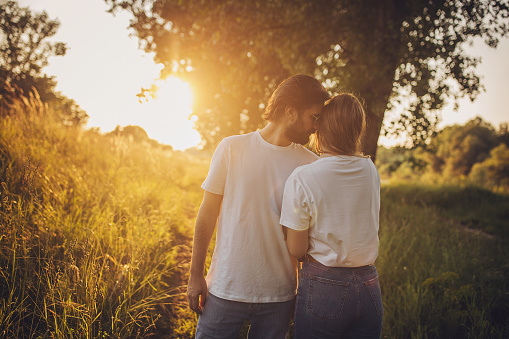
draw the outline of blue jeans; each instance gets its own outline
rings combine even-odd
[[[217,297],[209,293],[204,307],[202,313],[199,318],[196,333],[196,339],[208,338],[221,339],[237,339],[242,326],[247,319],[250,322],[249,339],[284,339],[289,327],[295,300],[286,302],[264,303],[249,303],[226,300]]]
[[[383,308],[377,272],[375,266],[366,266],[354,268],[334,267],[328,267],[306,258],[301,272],[296,303],[294,325],[295,339],[328,338],[380,338],[383,324]]]

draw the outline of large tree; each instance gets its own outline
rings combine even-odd
[[[66,51],[66,45],[61,42],[53,42],[46,41],[55,34],[60,24],[57,20],[51,20],[46,12],[34,13],[28,8],[19,7],[16,1],[8,1],[0,4],[0,79],[16,85],[28,93],[33,86],[37,88],[42,99],[49,100],[54,98],[53,89],[56,83],[54,79],[43,74],[42,70],[48,63],[48,58],[54,55],[64,55]]]
[[[59,21],[51,19],[46,12],[33,12],[27,7],[20,7],[16,1],[0,2],[0,109],[8,104],[9,98],[16,97],[21,94],[27,96],[35,89],[41,101],[51,104],[61,122],[67,125],[84,125],[88,119],[88,114],[76,104],[73,99],[68,98],[55,90],[56,82],[54,78],[45,74],[42,69],[48,65],[48,58],[52,56],[63,56],[66,52],[66,45],[62,42],[50,42],[49,38],[55,35],[60,25]]]
[[[368,119],[368,130],[365,142],[365,151],[375,157],[377,144],[386,111],[396,107],[404,112],[394,123],[399,129],[406,129],[416,145],[428,138],[435,122],[433,112],[441,108],[447,99],[466,95],[474,99],[481,89],[479,78],[474,72],[479,59],[468,56],[462,48],[478,36],[492,47],[496,46],[499,38],[508,34],[508,1],[472,0],[356,0],[248,0],[244,1],[228,0],[105,0],[111,7],[112,12],[122,8],[133,13],[131,25],[145,51],[155,52],[155,61],[165,65],[161,77],[173,74],[189,82],[195,92],[194,114],[198,116],[197,127],[206,142],[213,145],[224,136],[253,130],[262,126],[261,114],[267,99],[280,81],[296,72],[316,75],[333,93],[348,90],[364,98]]]

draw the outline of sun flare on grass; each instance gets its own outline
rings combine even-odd
[[[150,138],[157,140],[161,143],[170,145],[177,150],[181,150],[198,145],[201,139],[199,133],[193,128],[194,124],[191,120],[192,107],[192,91],[189,84],[175,77],[170,77],[167,79],[156,83],[157,89],[154,99],[150,97],[147,101],[142,103],[144,114],[144,122],[142,127],[146,130]]]

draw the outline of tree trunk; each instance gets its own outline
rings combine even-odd
[[[399,54],[401,42],[400,35],[401,20],[398,15],[399,0],[376,2],[377,7],[369,11],[370,25],[364,29],[368,32],[369,38],[365,38],[364,44],[359,43],[354,50],[356,54],[352,56],[353,68],[351,74],[363,74],[354,80],[357,86],[353,86],[365,101],[365,107],[367,119],[366,133],[363,142],[363,153],[369,155],[374,163],[376,160],[377,146],[384,118],[393,89],[395,71],[400,63],[401,58]]]
[[[365,136],[363,142],[363,150],[364,154],[369,155],[374,163],[376,163],[376,159],[377,145],[383,121],[384,115],[383,111],[379,114],[373,113],[369,107],[366,110],[367,119],[367,123]]]

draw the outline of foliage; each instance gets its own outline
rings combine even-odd
[[[56,338],[126,338],[165,333],[171,337],[190,338],[195,324],[194,318],[183,303],[192,227],[201,196],[200,184],[206,172],[207,162],[189,157],[182,153],[156,148],[121,137],[105,136],[75,127],[62,125],[46,111],[43,103],[33,96],[14,101],[10,107],[17,112],[0,119],[0,336],[7,338],[51,337]]]
[[[263,124],[260,117],[265,103],[277,84],[290,75],[297,73],[316,74],[332,92],[352,91],[365,99],[369,122],[365,146],[366,152],[375,158],[377,142],[386,110],[403,103],[405,111],[398,123],[408,129],[416,145],[431,136],[435,121],[429,113],[440,108],[448,97],[468,96],[474,99],[481,89],[479,79],[474,72],[478,60],[467,55],[463,50],[463,45],[478,36],[495,48],[499,38],[507,34],[509,7],[506,0],[496,1],[479,0],[405,1],[394,0],[376,1],[303,0],[249,1],[106,0],[113,12],[121,8],[133,14],[131,25],[145,51],[155,52],[155,60],[165,66],[161,77],[174,74],[190,83],[196,94],[194,112],[198,117],[197,126],[204,140],[212,147],[225,136],[254,130]]]
[[[389,178],[394,177],[394,178],[410,180],[417,174],[424,174],[428,169],[428,164],[425,153],[423,153],[421,148],[411,149],[398,146],[391,148],[386,148],[382,146],[378,149],[377,167],[383,178]]]
[[[74,99],[71,99],[55,91],[56,99],[48,102],[48,106],[61,123],[67,126],[73,126],[78,127],[86,125],[89,118],[88,114],[78,105]]]
[[[52,105],[64,124],[77,126],[85,124],[88,119],[86,112],[77,105],[75,101],[55,91],[56,82],[54,78],[43,74],[42,69],[48,65],[48,58],[52,56],[63,56],[66,52],[66,45],[61,42],[48,42],[48,39],[55,35],[60,24],[57,20],[51,20],[46,12],[34,13],[28,8],[20,8],[16,1],[9,0],[0,4],[0,116],[5,115],[9,110],[9,104],[21,96],[28,96],[34,92],[44,102]]]
[[[503,143],[490,150],[490,156],[483,161],[484,162],[474,164],[470,173],[469,177],[473,181],[485,186],[504,187],[509,187],[509,146]]]
[[[436,182],[452,182],[463,183],[467,182],[497,190],[509,190],[509,160],[507,148],[509,144],[508,134],[503,123],[498,131],[490,124],[478,117],[469,121],[464,125],[454,125],[445,127],[434,136],[427,147],[421,147],[410,149],[402,147],[396,147],[389,149],[381,148],[379,155],[378,169],[383,179],[408,180],[414,181],[417,176],[421,181]]]
[[[56,82],[50,77],[42,76],[41,71],[48,63],[48,58],[54,55],[59,56],[65,55],[66,45],[61,42],[50,43],[46,41],[57,32],[60,23],[56,20],[51,20],[46,12],[38,13],[33,13],[27,8],[20,8],[14,0],[0,4],[0,28],[1,32],[0,57],[1,70],[0,77],[3,81],[7,81],[17,85],[27,94],[33,85],[38,85],[38,91],[43,101],[52,100],[53,88]]]
[[[168,150],[173,150],[173,147],[169,145],[165,145],[161,144],[155,140],[149,138],[148,134],[142,127],[138,126],[129,125],[124,127],[122,127],[118,126],[112,131],[106,134],[106,136],[115,137],[122,137],[138,143],[145,143],[150,145],[153,147],[159,147]]]
[[[464,176],[468,175],[473,165],[482,161],[488,157],[491,149],[498,145],[498,139],[493,126],[478,117],[466,123],[464,126],[456,125],[446,127],[434,138],[431,146],[434,151],[433,168],[436,172],[444,172],[445,175],[452,176]]]

